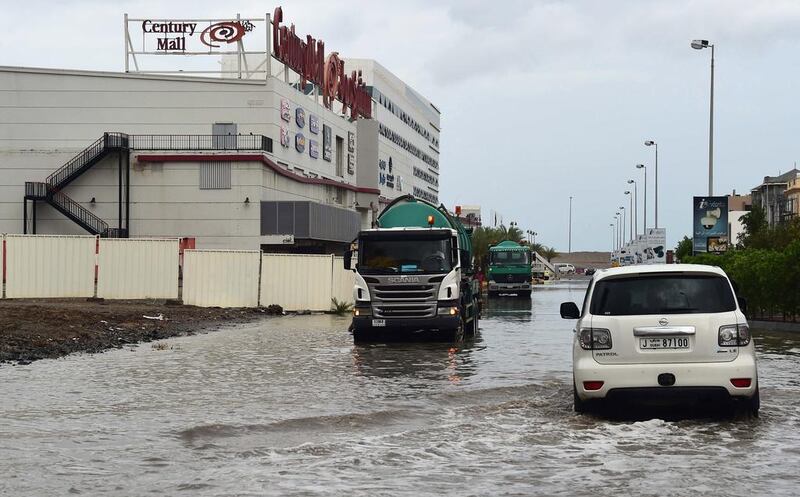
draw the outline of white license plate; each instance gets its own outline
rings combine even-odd
[[[385,319],[373,319],[372,322],[372,326],[375,327],[384,327],[386,326],[386,322]]]
[[[640,338],[640,349],[645,350],[668,349],[689,349],[689,337],[660,337],[658,338]]]

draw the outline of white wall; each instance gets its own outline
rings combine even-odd
[[[41,181],[108,130],[136,134],[211,134],[213,122],[236,122],[239,134],[263,134],[273,139],[273,159],[295,173],[331,179],[355,185],[355,175],[335,176],[335,164],[322,159],[322,123],[331,125],[333,138],[343,136],[346,148],[347,131],[356,132],[356,126],[277,79],[249,81],[130,75],[113,73],[5,68],[0,69],[0,109],[0,232],[22,232],[22,203],[25,181]],[[236,165],[231,190],[222,191],[198,190],[196,162],[166,165],[138,164],[132,159],[131,184],[131,235],[136,236],[198,236],[200,247],[258,247],[258,200],[309,199],[325,203],[334,198],[330,187],[303,184],[280,177],[260,164]],[[110,157],[64,189],[65,193],[101,217],[112,226],[117,226],[117,160]],[[306,110],[306,124],[302,132],[309,140],[308,122],[310,112],[320,116],[319,159],[309,157],[307,141],[304,153],[280,146],[279,131],[281,123],[289,127],[293,136],[298,130],[293,110],[300,105]],[[40,202],[38,231],[42,233],[84,233],[81,228]],[[280,99],[291,100],[292,121],[288,124],[280,119]],[[354,193],[344,193],[342,207],[354,205]],[[251,206],[241,205],[250,196]],[[96,204],[88,204],[93,196]]]

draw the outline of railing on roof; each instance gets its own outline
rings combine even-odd
[[[234,135],[131,135],[129,141],[129,148],[135,150],[195,151],[246,150],[272,152],[272,139],[263,135]]]

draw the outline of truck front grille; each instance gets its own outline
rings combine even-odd
[[[374,307],[373,312],[376,317],[389,318],[419,318],[432,317],[436,315],[437,305],[436,296],[437,286],[432,284],[415,284],[413,285],[375,285],[371,293],[374,297]]]

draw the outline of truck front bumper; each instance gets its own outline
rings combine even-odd
[[[531,290],[531,283],[489,283],[489,291],[506,292],[522,291],[526,291]]]
[[[366,332],[381,333],[385,332],[398,333],[435,332],[452,332],[460,326],[461,322],[461,316],[451,316],[447,315],[424,318],[375,318],[372,316],[353,316],[353,330],[357,332]],[[383,326],[379,325],[383,321]]]

